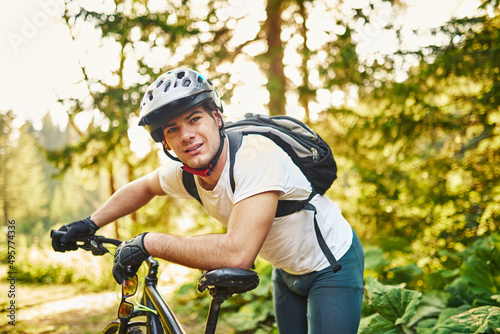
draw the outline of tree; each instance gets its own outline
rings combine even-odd
[[[342,156],[351,155],[353,171],[344,175],[344,181],[359,191],[354,193],[357,200],[356,216],[363,222],[365,238],[371,238],[386,249],[411,256],[414,261],[430,270],[457,266],[452,255],[471,245],[478,237],[486,236],[498,230],[500,159],[499,150],[500,130],[498,126],[500,90],[499,79],[500,66],[499,49],[500,13],[496,2],[484,1],[482,7],[490,9],[489,15],[484,9],[478,17],[453,20],[433,32],[447,37],[448,44],[431,46],[410,54],[419,57],[421,63],[410,70],[406,81],[386,80],[369,96],[365,95],[363,107],[357,110],[329,110],[329,124],[341,123],[347,130],[343,138],[345,145],[340,146]],[[394,57],[407,56],[409,52],[402,52]]]
[[[116,150],[120,149],[126,163],[133,169],[134,163],[127,160],[131,155],[128,138],[124,136],[139,107],[139,102],[147,82],[152,82],[155,76],[166,69],[186,65],[209,74],[226,100],[230,99],[234,87],[239,79],[227,68],[238,59],[257,62],[267,77],[266,85],[269,95],[268,109],[271,114],[285,114],[286,101],[298,96],[297,100],[306,111],[306,120],[309,120],[309,104],[315,102],[318,89],[347,90],[351,84],[360,86],[362,80],[350,22],[354,19],[368,20],[368,16],[363,14],[367,8],[352,8],[342,2],[334,4],[324,1],[294,1],[272,0],[256,14],[255,6],[239,2],[225,1],[212,2],[206,1],[197,2],[195,11],[193,1],[166,4],[158,7],[138,1],[116,1],[114,6],[103,12],[89,11],[76,0],[67,3],[64,18],[76,43],[79,39],[75,32],[87,25],[96,28],[101,34],[101,45],[109,44],[114,47],[113,56],[114,63],[106,73],[90,76],[91,65],[82,65],[83,81],[88,89],[89,95],[83,98],[64,101],[67,106],[70,126],[78,138],[58,154],[48,155],[62,172],[75,162],[77,156],[84,158],[76,163],[84,168],[95,166],[98,160],[102,166],[107,164],[111,179],[113,168],[108,162]],[[75,118],[82,113],[93,115],[89,126],[84,132],[75,123]],[[302,61],[298,64],[285,65],[285,51],[299,52]],[[323,46],[310,49],[308,36],[321,32],[324,39]],[[321,19],[328,25],[314,31],[307,26],[318,17],[318,8],[324,15]],[[286,72],[287,68],[302,74],[302,85],[291,84],[292,78]],[[258,27],[253,29],[254,35],[247,33],[241,38],[242,33],[252,27]],[[310,84],[311,76],[319,78],[320,83]],[[303,41],[299,48],[295,46],[297,39]],[[265,22],[261,13],[267,14]],[[82,59],[80,63],[85,64],[87,59]],[[385,1],[373,1],[377,4]]]
[[[125,170],[125,177],[121,184],[131,181],[144,171],[147,161],[154,163],[154,151],[140,158],[131,151],[129,138],[127,134],[130,124],[137,123],[136,113],[138,109],[145,82],[149,82],[158,73],[158,69],[147,65],[146,55],[140,56],[134,49],[176,48],[181,36],[185,37],[193,33],[184,28],[182,12],[189,9],[184,5],[170,8],[172,15],[167,11],[150,11],[139,1],[118,1],[112,13],[100,13],[87,10],[83,7],[73,7],[78,3],[74,1],[67,4],[64,18],[76,42],[79,37],[75,31],[86,24],[90,24],[101,32],[103,45],[108,39],[118,48],[112,57],[114,61],[113,68],[103,77],[96,77],[88,74],[90,66],[82,65],[83,83],[87,86],[89,95],[81,99],[73,98],[62,101],[67,107],[70,130],[76,136],[63,149],[48,151],[47,156],[61,172],[66,172],[71,166],[91,170],[95,173],[103,169],[107,169],[109,194],[113,194],[117,188],[118,178],[116,172]],[[85,131],[77,126],[75,119],[82,114],[92,115],[92,120]],[[132,80],[123,73],[133,70],[139,77]],[[169,20],[176,20],[179,24],[171,25]],[[118,225],[115,233],[118,237]],[[134,214],[131,219],[137,219]],[[158,36],[153,40],[151,36]]]
[[[48,213],[46,207],[48,200],[46,193],[46,186],[42,166],[42,158],[32,134],[29,131],[29,123],[18,128],[14,123],[15,118],[12,111],[0,112],[0,129],[0,156],[1,160],[0,167],[0,208],[5,226],[8,222],[15,219],[18,233],[25,233],[38,223],[42,224]]]
[[[119,1],[104,12],[91,11],[75,5],[76,1],[67,3],[65,19],[77,42],[77,29],[87,23],[100,31],[103,45],[108,42],[116,47],[114,68],[104,75],[91,75],[91,65],[82,66],[83,78],[89,92],[88,98],[66,100],[71,133],[78,135],[62,150],[48,155],[62,171],[74,165],[96,171],[105,167],[109,178],[109,193],[115,192],[118,178],[127,182],[137,176],[140,168],[157,164],[154,151],[140,160],[130,151],[130,142],[126,134],[129,124],[137,121],[136,114],[145,84],[167,68],[189,64],[210,75],[226,98],[230,98],[232,89],[238,84],[237,76],[229,70],[231,63],[241,59],[256,61],[266,75],[271,113],[284,113],[286,107],[295,103],[304,110],[305,120],[326,119],[325,123],[313,125],[332,145],[338,160],[342,163],[345,183],[355,185],[344,192],[357,198],[359,211],[347,204],[347,212],[360,217],[360,227],[365,237],[396,227],[396,236],[405,238],[419,229],[419,223],[434,212],[426,193],[432,188],[441,205],[446,190],[431,173],[457,171],[451,160],[441,159],[438,166],[449,166],[441,171],[433,158],[438,150],[445,157],[451,144],[448,135],[452,134],[454,126],[464,125],[452,117],[459,98],[455,90],[461,87],[444,65],[440,68],[436,64],[454,64],[450,56],[462,50],[461,41],[479,38],[476,31],[466,32],[468,25],[481,29],[477,18],[467,21],[456,21],[463,29],[456,26],[443,27],[439,33],[449,36],[450,45],[459,51],[432,46],[424,50],[387,56],[375,55],[371,59],[361,58],[358,53],[360,31],[382,10],[398,11],[399,1],[372,1],[356,7],[348,2],[273,0],[258,8],[258,16],[244,3],[199,1],[195,10],[192,2],[170,3],[161,8],[154,8],[139,1]],[[396,80],[398,59],[410,57],[420,57],[423,65],[412,70],[407,81]],[[94,115],[85,131],[76,126],[75,119],[82,114]],[[242,29],[250,26],[251,22],[261,24],[249,35],[239,38]],[[474,90],[488,81],[495,88],[490,77],[475,78]],[[443,97],[454,97],[446,109],[440,104]],[[423,182],[417,167],[429,169]],[[287,61],[287,54],[298,54],[297,61]],[[482,133],[486,138],[493,129],[489,125]],[[423,137],[424,133],[436,140],[431,144]],[[151,61],[154,54],[163,55],[159,61]],[[348,103],[349,99],[363,101],[357,105]],[[459,115],[467,114],[471,104],[468,108],[460,110]],[[322,43],[315,42],[315,35],[321,35]],[[116,176],[117,171],[125,172],[125,177]],[[335,94],[343,98],[335,102]],[[411,203],[419,208],[410,210]],[[471,101],[463,95],[463,101]],[[390,21],[384,23],[390,28]],[[434,80],[431,86],[427,80]]]

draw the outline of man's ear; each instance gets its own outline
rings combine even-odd
[[[171,148],[168,144],[164,138],[163,140],[163,145],[165,149],[170,151],[171,149]]]
[[[214,118],[215,119],[217,124],[219,128],[222,126],[223,126],[224,122],[222,118],[223,117],[220,112],[221,111],[217,109],[212,111]]]

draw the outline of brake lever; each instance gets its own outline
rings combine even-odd
[[[102,239],[103,242],[108,242],[113,243],[113,239],[107,239],[103,237],[99,236],[86,236],[88,237],[79,238],[73,241],[78,242],[77,246],[87,251],[91,251],[93,255],[103,255],[110,252],[109,251],[102,243],[98,241]],[[52,229],[50,234],[51,238],[56,239],[60,239],[66,232],[57,231]],[[78,243],[83,242],[83,245]]]
[[[91,251],[93,255],[98,256],[103,255],[109,252],[109,251],[103,244],[96,241],[94,237],[88,236],[82,245],[79,245],[79,247],[87,251]]]

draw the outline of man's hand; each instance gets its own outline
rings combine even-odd
[[[52,239],[52,246],[55,251],[59,252],[63,252],[78,249],[76,242],[70,240],[76,237],[84,237],[93,235],[100,228],[88,217],[83,220],[76,221],[66,225],[62,226],[58,231],[66,232],[64,236],[59,239]]]
[[[147,233],[143,233],[135,237],[129,241],[126,241],[120,244],[116,251],[114,259],[113,271],[112,272],[114,277],[118,284],[121,284],[125,278],[129,277],[137,273],[143,261],[147,259],[150,255],[147,251],[144,245],[144,238]]]

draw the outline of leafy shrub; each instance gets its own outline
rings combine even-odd
[[[422,293],[405,289],[400,286],[385,285],[370,277],[366,278],[366,295],[368,303],[375,313],[367,317],[362,319],[360,333],[401,333],[402,326],[408,323],[417,312],[417,308],[421,301]]]
[[[275,322],[271,291],[272,283],[272,266],[266,262],[259,262],[256,268],[259,274],[260,280],[259,286],[255,289],[240,295],[236,295],[229,299],[225,310],[232,313],[230,317],[227,317],[223,320],[229,325],[235,329],[237,333],[268,334],[273,332],[277,333],[277,329]]]
[[[486,238],[478,240],[467,250],[459,254],[463,264],[456,270],[445,270],[435,273],[430,277],[432,282],[439,282],[438,287],[443,289],[432,290],[422,294],[421,292],[405,289],[403,285],[394,285],[382,284],[376,278],[366,277],[366,302],[370,307],[372,314],[362,319],[359,332],[363,334],[374,333],[409,333],[432,334],[473,333],[500,333],[500,297],[499,293],[500,281],[500,235],[495,234]]]

